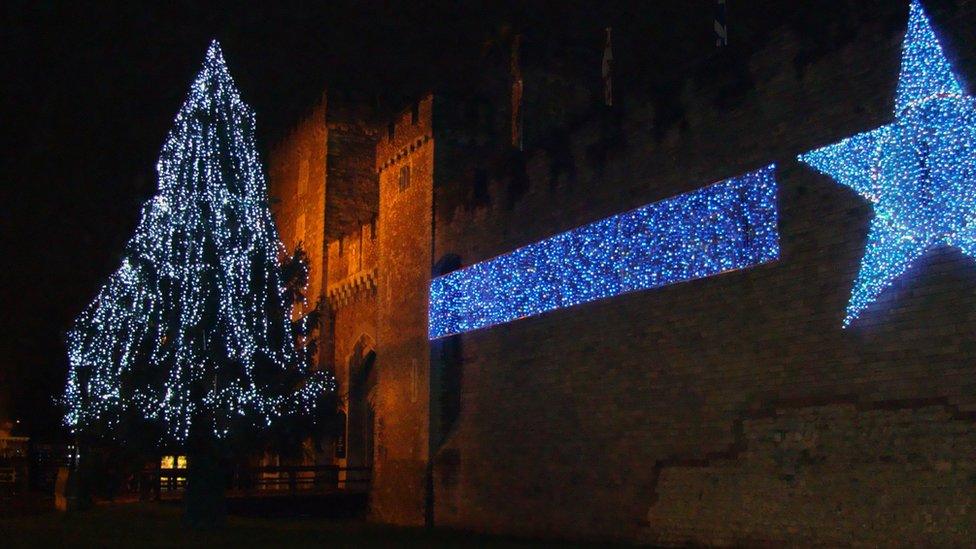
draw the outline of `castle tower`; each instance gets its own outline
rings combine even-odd
[[[372,513],[383,522],[418,525],[424,522],[427,493],[430,402],[429,350],[427,316],[432,258],[432,229],[434,146],[432,127],[432,97],[427,96],[388,125],[377,143],[376,165],[379,176],[378,271],[378,310],[377,357],[379,396],[376,424],[376,457],[373,474]]]
[[[329,134],[326,122],[328,102],[327,94],[323,94],[320,100],[303,119],[298,122],[289,133],[273,146],[268,157],[268,177],[272,211],[278,227],[279,237],[290,254],[301,243],[308,255],[310,272],[307,292],[308,300],[307,309],[313,308],[324,290],[325,210],[327,186],[327,153]],[[320,365],[324,354],[320,352]]]
[[[308,255],[309,265],[308,310],[322,300],[324,306],[317,361],[319,367],[331,369],[338,379],[347,425],[332,447],[315,456],[316,461],[354,467],[368,467],[371,462],[365,455],[372,454],[364,440],[366,417],[360,402],[349,392],[352,386],[358,392],[362,387],[353,382],[373,348],[376,321],[375,308],[375,222],[378,206],[378,192],[375,168],[375,135],[369,113],[337,93],[323,94],[320,101],[290,132],[273,147],[269,155],[269,176],[272,207],[282,241],[290,253],[301,242]],[[354,479],[342,479],[356,481],[368,476],[368,471],[360,471]]]

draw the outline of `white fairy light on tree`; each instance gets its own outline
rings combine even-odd
[[[127,245],[122,264],[79,317],[68,336],[69,370],[65,395],[65,424],[76,432],[97,425],[110,429],[132,415],[157,423],[169,439],[186,441],[194,422],[206,422],[218,438],[241,428],[267,427],[283,416],[312,413],[320,398],[335,391],[334,379],[324,372],[308,372],[298,332],[291,323],[291,297],[282,273],[283,247],[278,238],[267,202],[265,177],[255,148],[255,115],[243,101],[227,69],[218,43],[214,41],[162,148],[158,164],[158,193],[144,205],[137,229]]]

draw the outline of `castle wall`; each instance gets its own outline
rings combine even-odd
[[[370,223],[378,214],[378,184],[374,158],[376,142],[375,131],[367,122],[367,115],[344,105],[340,100],[332,100],[328,116],[328,163],[330,184],[326,206],[326,239],[331,241],[358,231],[361,225]]]
[[[362,402],[350,406],[351,366],[358,369],[361,361],[351,358],[358,345],[376,339],[376,266],[377,260],[375,220],[378,206],[378,193],[375,169],[375,139],[364,114],[340,99],[327,100],[324,94],[322,100],[269,154],[269,177],[273,211],[282,241],[290,253],[301,240],[309,258],[308,306],[312,308],[322,297],[324,309],[319,344],[318,365],[332,370],[337,380],[344,410],[347,414],[347,444],[351,442],[356,448],[345,448],[352,462],[344,458],[334,459],[340,465],[363,466],[364,445],[361,436],[348,437],[349,427],[362,428]],[[331,449],[318,459],[332,462],[336,454]]]
[[[420,525],[424,523],[425,512],[429,422],[429,352],[427,333],[427,313],[431,259],[434,142],[431,129],[432,101],[429,97],[419,102],[416,112],[409,110],[396,119],[392,128],[382,128],[376,150],[376,167],[379,174],[377,366],[378,370],[378,396],[376,426],[376,455],[374,461],[371,512],[375,519],[390,523]],[[409,168],[409,185],[401,185],[402,168]]]
[[[340,466],[363,467],[371,464],[371,457],[366,455],[373,450],[366,441],[368,418],[366,414],[370,396],[362,393],[364,387],[354,385],[363,383],[365,359],[369,351],[376,352],[377,324],[377,239],[375,222],[364,226],[328,244],[328,286],[327,291],[332,329],[331,338],[334,351],[334,371],[339,385],[342,407],[346,415],[346,456],[336,460]]]
[[[290,254],[300,241],[308,255],[309,264],[308,307],[314,307],[319,297],[324,294],[325,234],[325,214],[328,129],[325,122],[326,118],[327,100],[323,94],[321,102],[285,137],[274,146],[268,157],[268,178],[272,212],[278,227],[279,236]]]
[[[346,415],[346,456],[335,460],[339,466],[359,467],[368,466],[370,458],[365,454],[371,450],[365,438],[365,413],[370,395],[363,395],[367,398],[358,397],[351,381],[361,374],[365,356],[370,350],[375,351],[377,316],[377,299],[375,287],[357,293],[333,313],[335,360],[335,374],[339,382],[339,388],[343,409]],[[361,478],[365,475],[356,473],[350,478]]]
[[[377,355],[371,513],[376,521],[416,525],[424,523],[505,534],[567,538],[614,539],[662,544],[696,544],[964,545],[976,536],[972,480],[976,405],[976,270],[972,260],[953,249],[933,250],[901,277],[846,331],[840,327],[873,212],[855,193],[794,160],[796,155],[891,121],[907,5],[875,1],[877,11],[841,48],[811,56],[807,41],[781,28],[770,29],[763,48],[745,57],[744,76],[716,70],[713,78],[689,80],[675,90],[667,105],[626,100],[566,133],[531,117],[563,113],[562,97],[526,71],[526,101],[555,103],[526,106],[527,152],[497,150],[499,90],[483,90],[474,107],[426,98],[386,126],[369,128],[341,111],[315,111],[272,153],[270,175],[279,229],[289,250],[299,238],[320,238],[312,268],[314,283],[331,308],[323,345],[346,394],[366,348]],[[426,340],[430,271],[459,262],[463,267],[615,213],[669,197],[773,163],[778,167],[781,257],[768,265],[580,305],[430,343]],[[963,81],[976,79],[975,1],[963,0],[929,13]],[[460,413],[455,410],[444,393],[460,386]],[[402,167],[410,167],[410,185],[400,188]]]
[[[848,330],[840,326],[862,255],[873,210],[853,192],[796,161],[796,155],[891,121],[904,24],[892,31],[881,24],[895,12],[905,21],[908,3],[891,3],[846,46],[798,71],[795,61],[803,52],[795,35],[773,28],[766,47],[748,58],[752,89],[721,109],[713,98],[723,93],[720,81],[688,83],[679,91],[685,121],[656,136],[653,108],[631,104],[624,115],[609,113],[570,136],[565,155],[527,154],[523,174],[492,172],[487,200],[470,202],[472,180],[459,172],[437,182],[433,260],[456,253],[465,266],[609,215],[685,192],[775,162],[779,187],[781,259],[765,266],[584,304],[458,336],[463,360],[460,417],[433,455],[434,522],[439,525],[505,534],[668,543],[968,544],[976,535],[972,475],[973,435],[976,430],[976,264],[956,249],[933,250],[893,284]],[[399,247],[379,264],[392,282],[422,275],[424,225],[406,235],[404,219],[416,219],[427,198],[401,206],[390,193],[390,171],[381,176],[381,243]],[[424,355],[413,325],[426,306],[420,294],[386,299],[380,289],[380,335],[401,364]],[[976,21],[976,2],[962,2],[950,13],[930,13],[964,82],[976,80],[974,30],[959,21]],[[438,164],[482,162],[438,139]],[[410,443],[388,441],[388,452],[405,452]],[[424,408],[422,400],[404,412],[409,417]]]
[[[377,235],[376,222],[358,226],[353,230],[339,238],[328,243],[328,286],[330,294],[335,294],[335,299],[343,299],[339,294],[343,292],[341,285],[358,274],[375,270],[378,258]]]

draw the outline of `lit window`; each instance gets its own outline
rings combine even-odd
[[[172,455],[163,455],[160,460],[160,469],[187,469],[187,460],[185,455],[180,455],[176,456]]]

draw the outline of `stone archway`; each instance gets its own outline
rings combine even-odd
[[[352,468],[364,467],[372,469],[375,453],[375,422],[377,374],[375,366],[376,356],[372,340],[368,335],[362,335],[348,358],[349,386],[347,409],[347,443],[346,466]]]

